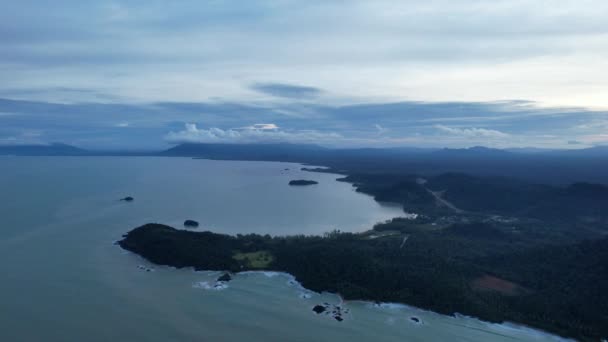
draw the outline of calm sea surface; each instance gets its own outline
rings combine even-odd
[[[399,207],[380,205],[370,197],[354,192],[351,185],[335,181],[338,175],[301,172],[299,164],[195,160],[187,158],[117,157],[0,157],[0,341],[358,341],[544,341],[558,338],[534,330],[506,325],[495,325],[464,317],[448,317],[400,305],[373,305],[362,302],[342,303],[349,311],[343,322],[311,312],[313,305],[325,302],[339,304],[340,298],[331,294],[315,294],[301,288],[286,274],[264,273],[239,274],[222,290],[206,289],[207,284],[213,285],[217,273],[156,267],[114,245],[121,235],[143,223],[158,222],[180,227],[185,218],[201,222],[201,230],[229,233],[318,234],[334,229],[360,231],[368,229],[375,223],[401,214]],[[300,178],[318,180],[318,185],[307,187],[288,187],[287,181]],[[136,200],[131,203],[117,201],[124,196],[133,196]],[[411,316],[419,317],[421,325],[410,321]]]

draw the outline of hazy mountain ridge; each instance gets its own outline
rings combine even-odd
[[[10,145],[0,146],[0,155],[8,155],[31,156],[68,156],[85,155],[90,153],[89,151],[65,144],[61,143],[54,143],[47,145],[40,144],[38,145]]]
[[[89,155],[93,156],[106,155],[118,156],[123,155],[186,157],[229,160],[247,160],[293,162],[326,166],[343,173],[417,174],[431,176],[452,172],[469,174],[479,176],[495,176],[519,179],[542,184],[568,184],[578,182],[587,182],[608,184],[608,173],[602,171],[608,169],[608,147],[601,146],[586,149],[537,151],[533,153],[490,148],[480,146],[463,149],[388,148],[330,148],[309,144],[269,143],[265,144],[184,143],[162,151],[151,152],[125,151],[91,151],[65,145],[33,146],[0,146],[0,155]]]

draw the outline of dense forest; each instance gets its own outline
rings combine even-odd
[[[479,177],[456,173],[448,173],[426,178],[414,175],[399,175],[364,173],[355,173],[337,180],[351,183],[356,187],[357,191],[371,195],[378,201],[401,203],[406,212],[419,212],[433,216],[441,216],[466,213],[483,217],[494,215],[523,219],[534,220],[568,228],[588,226],[595,230],[599,226],[603,233],[608,225],[608,186],[583,182],[557,186],[530,183],[503,177]],[[337,172],[331,169],[305,169],[310,171],[325,172]]]
[[[608,238],[565,245],[540,245],[498,224],[482,223],[455,223],[441,229],[422,229],[412,222],[387,222],[397,229],[387,230],[383,224],[368,232],[360,234],[333,232],[320,236],[271,237],[252,234],[233,236],[204,232],[191,232],[157,224],[148,224],[132,230],[118,244],[158,264],[209,270],[226,270],[234,272],[261,268],[289,272],[307,288],[316,291],[339,292],[346,299],[359,299],[388,302],[400,302],[446,314],[460,313],[495,322],[510,321],[524,324],[566,336],[582,339],[595,339],[608,336],[608,298],[604,292],[608,287]]]

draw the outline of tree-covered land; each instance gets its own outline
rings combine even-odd
[[[446,314],[460,313],[495,322],[513,321],[565,336],[588,339],[608,336],[608,297],[604,294],[608,286],[608,238],[566,244],[541,244],[518,231],[509,230],[507,223],[486,222],[458,223],[426,230],[423,218],[414,220],[396,220],[375,226],[374,230],[360,234],[334,232],[321,236],[272,237],[253,234],[233,236],[204,232],[185,231],[158,224],[148,224],[132,230],[118,243],[124,248],[140,255],[157,264],[212,270],[242,271],[259,269],[283,271],[293,274],[305,287],[315,291],[339,292],[344,298],[404,303]]]

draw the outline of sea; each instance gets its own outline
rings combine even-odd
[[[337,294],[312,292],[304,288],[289,274],[269,272],[249,272],[238,274],[228,283],[216,283],[218,272],[177,269],[152,264],[114,244],[124,234],[142,224],[156,222],[183,229],[183,220],[192,219],[201,223],[197,229],[229,234],[256,233],[275,235],[316,235],[335,230],[358,232],[370,229],[375,223],[405,214],[399,206],[376,202],[369,196],[356,192],[351,184],[335,181],[342,175],[301,171],[302,165],[289,163],[238,161],[222,161],[169,157],[21,157],[1,156],[0,161],[0,341],[280,341],[566,341],[548,333],[512,324],[491,324],[471,317],[442,315],[400,304],[344,301]],[[330,315],[314,313],[312,307],[325,304],[342,307],[344,320],[339,322]],[[291,179],[312,179],[320,184],[300,187],[287,186]],[[127,196],[133,196],[134,202],[120,201]]]

